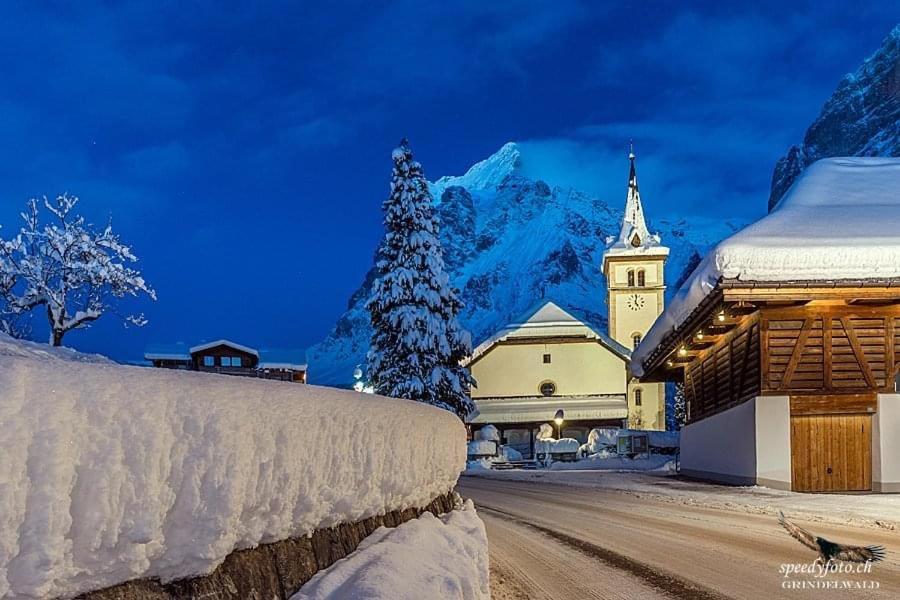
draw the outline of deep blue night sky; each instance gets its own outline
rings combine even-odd
[[[101,1],[39,8],[30,2],[5,3],[0,12],[2,94],[0,100],[0,236],[18,228],[17,214],[29,196],[69,191],[82,197],[81,211],[98,223],[113,215],[114,225],[139,256],[146,277],[158,290],[159,301],[136,303],[152,321],[143,330],[125,329],[112,316],[66,337],[67,346],[136,360],[146,343],[226,337],[252,345],[303,347],[326,336],[368,268],[380,234],[380,204],[388,189],[391,148],[406,135],[430,178],[460,173],[510,140],[522,141],[532,168],[553,183],[569,183],[617,203],[624,199],[626,141],[634,137],[648,214],[754,218],[764,213],[773,162],[801,136],[841,78],[875,50],[900,17],[897,3],[757,2],[736,9],[731,3],[555,2],[430,2],[273,3],[165,2],[154,0],[116,9]]]

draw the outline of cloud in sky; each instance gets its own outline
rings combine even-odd
[[[205,0],[188,4],[173,2],[21,4],[4,8],[0,65],[5,78],[0,110],[0,220],[8,232],[27,196],[68,191],[82,196],[84,213],[99,223],[111,213],[124,238],[133,244],[161,300],[147,309],[151,327],[123,334],[117,324],[100,322],[92,333],[72,335],[72,344],[134,359],[146,342],[230,335],[253,344],[292,346],[314,343],[328,331],[368,267],[381,230],[380,205],[389,183],[391,146],[407,135],[430,178],[460,172],[511,140],[525,140],[526,158],[545,178],[599,193],[613,203],[622,198],[625,144],[634,137],[649,208],[660,213],[755,216],[763,211],[771,166],[788,144],[798,139],[842,74],[855,68],[900,18],[900,9],[887,3],[863,10],[845,3],[716,3],[624,2],[603,4],[578,0],[505,2],[255,2],[229,5]]]

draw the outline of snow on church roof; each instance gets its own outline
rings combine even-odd
[[[527,312],[526,316],[511,323],[483,342],[475,348],[469,362],[475,361],[496,344],[511,338],[578,336],[597,340],[624,359],[629,360],[631,354],[629,350],[608,336],[598,332],[570,314],[551,301],[546,301]]]
[[[643,362],[668,334],[680,326],[723,279],[747,282],[828,282],[900,279],[900,158],[853,157],[824,159],[812,164],[793,185],[773,212],[723,241],[700,263],[691,276],[682,286],[633,354],[632,368],[637,376],[643,375]]]

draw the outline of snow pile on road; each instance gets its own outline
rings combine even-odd
[[[576,462],[556,462],[551,465],[551,470],[568,470],[577,471],[581,470],[600,471],[651,471],[665,473],[676,473],[676,465],[673,456],[669,455],[652,454],[631,458],[603,451],[580,459]]]
[[[374,600],[416,600],[431,598],[470,600],[489,599],[488,544],[485,528],[474,508],[472,501],[468,500],[463,507],[438,518],[429,512],[396,528],[380,528],[364,540],[355,552],[314,576],[291,600],[318,600],[344,598],[364,598]]]
[[[69,596],[140,577],[158,577],[165,581],[210,572],[233,550],[309,533],[313,530],[413,506],[421,506],[453,488],[465,464],[465,429],[452,413],[418,403],[313,386],[210,374],[59,360],[53,352],[3,338],[0,346],[0,597],[46,597]]]
[[[683,284],[633,354],[632,367],[636,376],[643,375],[643,362],[670,332],[682,324],[703,299],[713,291],[722,278],[756,282],[868,280],[900,278],[900,179],[900,158],[859,157],[822,159],[809,167],[770,214],[720,243],[697,267],[690,278]]]

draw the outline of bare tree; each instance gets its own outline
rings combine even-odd
[[[51,332],[50,341],[55,347],[61,345],[65,334],[74,329],[85,327],[112,309],[112,300],[144,293],[155,301],[156,293],[144,280],[139,271],[127,265],[137,262],[137,258],[112,230],[111,223],[99,232],[73,211],[79,198],[63,194],[52,201],[31,199],[22,215],[25,224],[13,240],[0,240],[0,293],[10,314],[20,315],[41,307],[45,308]],[[123,317],[126,324],[141,326],[147,323],[142,314]],[[49,214],[49,223],[43,226],[39,220],[42,206]]]

